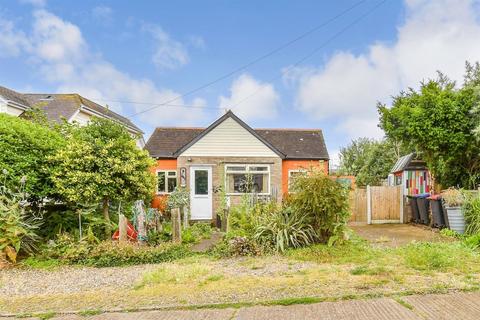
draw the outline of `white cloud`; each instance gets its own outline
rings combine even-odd
[[[165,88],[159,88],[151,80],[135,78],[120,70],[100,56],[92,53],[79,28],[75,25],[45,10],[34,10],[31,32],[16,31],[12,21],[0,24],[0,28],[9,32],[15,40],[11,40],[7,43],[4,37],[0,38],[0,46],[5,46],[6,42],[10,47],[11,52],[18,54],[21,50],[33,64],[41,77],[56,86],[58,92],[77,92],[93,100],[97,98],[100,103],[105,104],[103,99],[161,103],[179,96],[178,92]],[[200,108],[192,109],[182,113],[178,108],[160,107],[148,112],[140,114],[136,119],[154,126],[173,122],[183,124],[190,124],[196,122],[204,117],[204,110]],[[127,116],[151,108],[151,105],[139,104],[129,105],[129,110],[122,110],[122,104],[113,103],[112,109]],[[191,102],[184,99],[177,99],[174,104],[191,104],[202,107],[206,104],[203,99],[193,98]]]
[[[46,4],[46,0],[20,0],[21,4],[22,3],[30,4],[37,7],[44,7]]]
[[[29,45],[28,39],[24,32],[17,30],[16,29],[13,22],[0,17],[0,57],[16,56],[20,54],[21,51],[27,49]]]
[[[276,116],[279,102],[279,97],[272,84],[260,82],[247,74],[243,74],[233,81],[230,90],[230,97],[219,96],[219,107],[223,109],[230,109],[240,117],[245,120],[258,119],[268,119]]]
[[[95,7],[92,9],[92,15],[95,19],[101,23],[106,25],[111,24],[112,20],[113,10],[109,7],[104,5],[100,5]]]
[[[206,49],[206,44],[204,39],[203,38],[203,37],[196,35],[192,35],[188,37],[188,41],[190,45],[196,48],[204,50]]]
[[[181,43],[171,38],[171,36],[167,33],[160,27],[155,25],[147,25],[143,28],[151,34],[155,41],[155,52],[152,57],[153,63],[160,69],[175,69],[188,63],[189,61],[189,56],[185,46]]]
[[[480,13],[478,9],[479,1],[470,0],[408,0],[406,19],[398,28],[396,41],[392,44],[376,43],[370,46],[367,53],[358,55],[343,51],[335,53],[321,68],[309,68],[285,73],[285,80],[292,84],[292,77],[298,86],[296,101],[298,109],[317,119],[342,119],[338,129],[347,133],[352,137],[365,136],[380,137],[382,132],[376,127],[378,122],[376,107],[377,101],[390,103],[390,97],[409,87],[418,87],[420,81],[430,78],[435,78],[438,69],[453,79],[461,81],[463,76],[465,60],[476,61],[480,60]]]

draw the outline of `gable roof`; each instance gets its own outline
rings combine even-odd
[[[414,153],[410,153],[398,159],[391,171],[391,173],[395,173],[407,170],[425,170],[427,169],[425,161],[418,159],[416,159],[416,154]]]
[[[235,115],[230,109],[225,114],[196,136],[188,143],[176,151],[174,155],[177,156],[186,150],[214,129],[220,124],[226,120],[226,119],[231,118],[241,125],[245,129],[251,134],[259,140],[268,147],[280,157],[284,159],[284,154],[282,153],[262,137],[249,126]]]
[[[63,118],[69,120],[78,110],[86,108],[86,111],[115,120],[135,131],[139,133],[144,133],[128,119],[78,94],[24,94],[32,107],[37,107],[45,111],[47,118],[52,121],[61,121]]]
[[[161,127],[156,128],[145,145],[145,148],[153,158],[175,158],[181,153],[188,148],[229,117],[231,117],[236,120],[246,129],[281,157],[287,159],[305,159],[326,160],[330,159],[328,153],[321,130],[315,129],[252,129],[237,117],[230,111],[229,111],[207,128],[183,128]]]
[[[0,86],[0,94],[3,98],[9,102],[12,102],[23,107],[26,109],[30,107],[30,104],[28,100],[22,94],[15,91],[2,86]]]

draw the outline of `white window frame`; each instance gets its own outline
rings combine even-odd
[[[162,191],[158,190],[158,182],[157,180],[156,189],[156,194],[159,195],[171,194],[171,192],[168,192],[168,179],[170,179],[174,178],[176,181],[176,188],[178,185],[178,175],[177,170],[156,170],[156,175],[158,180],[158,173],[164,173],[165,175],[165,189]],[[170,176],[167,174],[172,172],[176,173],[175,174],[174,176]]]
[[[292,193],[291,188],[292,180],[291,182],[292,173],[299,173],[299,172],[303,173],[307,173],[309,171],[305,169],[291,169],[293,170],[288,170],[288,190],[286,190],[290,193]]]
[[[253,174],[255,173],[268,174],[267,191],[266,193],[255,193],[258,195],[270,195],[271,193],[271,174],[270,165],[266,164],[225,164],[225,168],[224,181],[225,188],[227,188],[227,174],[229,173],[242,174],[249,174],[247,173]],[[228,171],[228,167],[242,167],[243,165],[246,169],[243,171]],[[265,167],[268,169],[265,171],[255,171],[251,172],[249,167]],[[248,193],[244,193],[226,192],[226,195],[230,196],[234,196],[239,195],[239,196],[247,194]]]

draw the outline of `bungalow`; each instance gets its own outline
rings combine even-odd
[[[25,94],[0,86],[0,113],[6,113],[15,116],[21,116],[27,110],[33,108],[38,108],[44,111],[46,116],[49,121],[59,122],[64,120],[70,123],[77,123],[81,125],[86,125],[93,116],[110,119],[117,122],[125,127],[133,137],[138,137],[137,144],[141,149],[144,145],[143,132],[128,119],[78,94]]]
[[[174,191],[177,185],[189,188],[191,196],[191,220],[209,220],[216,219],[216,212],[221,202],[219,189],[223,188],[232,205],[241,202],[241,196],[247,192],[246,181],[250,179],[250,189],[258,195],[281,200],[284,194],[288,192],[289,183],[295,175],[313,166],[320,168],[327,174],[329,157],[321,129],[253,129],[240,119],[230,110],[206,128],[183,128],[161,127],[156,128],[144,147],[156,161],[156,165],[153,169],[159,178],[155,199],[151,206],[160,208],[167,195]]]

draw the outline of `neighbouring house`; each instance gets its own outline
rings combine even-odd
[[[190,189],[191,201],[190,215],[192,220],[209,220],[216,219],[216,214],[221,202],[221,191],[223,188],[230,204],[238,204],[246,190],[247,180],[255,195],[272,198],[280,201],[285,193],[288,193],[289,184],[296,175],[304,172],[311,167],[321,168],[327,175],[329,157],[321,129],[253,129],[240,119],[233,112],[229,111],[206,128],[188,128],[160,127],[156,128],[144,147],[157,162],[153,170],[158,178],[156,196],[152,206],[160,209],[166,198],[178,185]]]
[[[388,185],[392,186],[403,185],[404,195],[413,195],[431,192],[433,184],[430,173],[424,160],[418,159],[415,153],[411,153],[398,159],[391,171],[388,177]]]
[[[43,110],[48,120],[57,122],[64,121],[71,123],[77,123],[81,125],[87,125],[93,116],[110,119],[124,126],[137,141],[137,145],[142,149],[144,145],[143,132],[134,124],[128,119],[78,94],[42,94],[20,93],[4,87],[0,86],[0,112],[21,117],[24,112],[32,108],[37,108]]]

